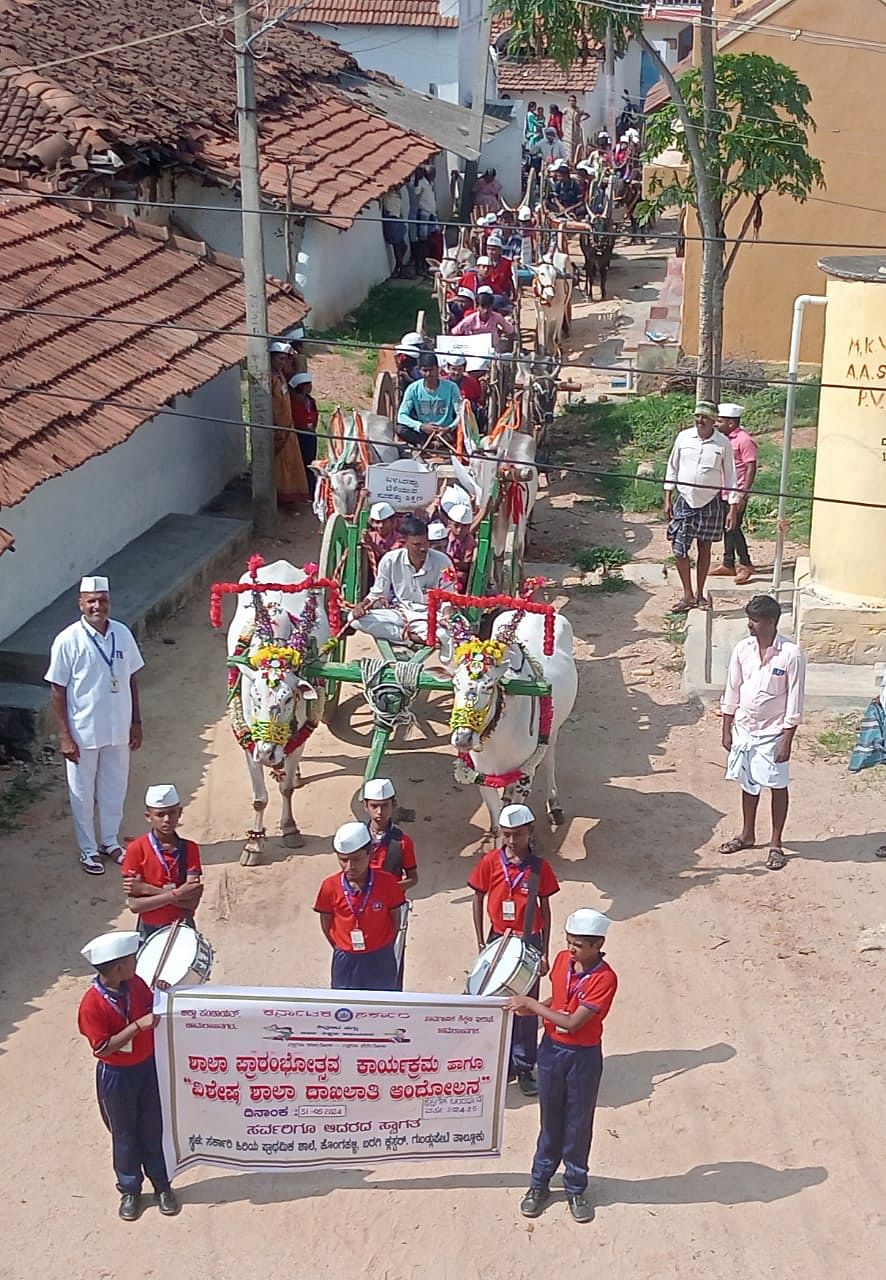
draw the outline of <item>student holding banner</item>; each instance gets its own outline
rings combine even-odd
[[[392,991],[398,990],[398,966],[394,945],[405,900],[401,885],[393,875],[370,866],[373,845],[371,833],[365,823],[349,822],[339,827],[332,839],[341,870],[322,881],[313,909],[320,915],[321,928],[333,951],[331,985],[333,989]]]
[[[565,928],[567,946],[555,958],[551,971],[551,996],[543,1003],[529,996],[512,997],[505,1006],[523,1021],[541,1015],[545,1021],[545,1032],[538,1050],[538,1076],[541,1126],[531,1173],[531,1184],[519,1206],[524,1217],[539,1217],[550,1198],[550,1181],[562,1160],[564,1168],[563,1183],[573,1220],[582,1223],[592,1221],[595,1212],[587,1196],[589,1158],[597,1096],[603,1068],[602,1047],[603,1022],[608,1013],[617,989],[617,976],[603,958],[602,946],[612,920],[594,909],[581,909],[568,916]]]
[[[549,862],[533,853],[531,845],[535,819],[532,810],[524,804],[510,804],[502,809],[499,820],[503,845],[485,854],[468,878],[468,886],[474,890],[473,917],[478,949],[509,930],[535,948],[542,957],[541,975],[547,972],[551,918],[549,898],[559,891],[559,884]],[[535,1096],[538,1092],[534,1071],[537,1056],[538,1018],[530,1015],[519,1019],[514,1025],[511,1053],[511,1075],[515,1076],[524,1095]],[[484,939],[484,902],[492,926]],[[531,989],[530,995],[539,996],[539,985],[537,981]]]

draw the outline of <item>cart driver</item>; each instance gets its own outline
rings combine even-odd
[[[380,561],[376,579],[365,599],[356,605],[350,615],[350,622],[357,630],[392,643],[425,643],[427,638],[427,594],[430,589],[454,582],[455,572],[449,556],[440,551],[430,549],[427,522],[416,516],[404,516],[400,522],[400,532],[404,545],[385,554]]]
[[[410,384],[404,393],[397,416],[396,433],[402,439],[413,445],[424,447],[434,437],[451,431],[457,420],[461,396],[458,386],[453,381],[440,379],[437,357],[433,352],[422,351],[417,360],[422,379]]]

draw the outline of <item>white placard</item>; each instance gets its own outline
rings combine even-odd
[[[371,1164],[396,1159],[500,1155],[512,1020],[501,997],[204,986],[157,992],[155,1008],[162,1018],[155,1034],[163,1120],[164,1151],[170,1175],[202,1162],[248,1172]]]
[[[387,501],[397,511],[410,511],[428,507],[435,500],[437,493],[437,475],[431,468],[411,466],[411,460],[407,459],[399,463],[389,464],[376,464],[368,466],[366,484],[371,502]]]

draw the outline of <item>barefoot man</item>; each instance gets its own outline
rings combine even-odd
[[[719,847],[721,855],[755,847],[757,810],[762,787],[771,788],[771,834],[767,868],[781,870],[787,861],[781,842],[788,809],[789,764],[795,731],[802,720],[806,661],[800,648],[777,631],[782,606],[772,597],[758,594],[746,606],[749,636],[734,647],[730,660],[725,691],[721,702],[723,746],[728,753],[727,777],[740,783],[742,791],[742,833]]]
[[[694,607],[709,607],[710,603],[703,593],[710,565],[712,543],[722,540],[724,531],[724,507],[721,501],[720,490],[729,496],[726,506],[725,527],[730,532],[736,524],[738,505],[742,496],[737,490],[735,465],[730,441],[715,426],[716,406],[708,402],[699,402],[695,408],[695,426],[678,433],[668,461],[665,486],[666,496],[667,536],[672,545],[677,569],[683,589],[683,597],[672,608],[673,613],[686,613]],[[697,590],[693,591],[689,554],[694,540],[697,544]]]

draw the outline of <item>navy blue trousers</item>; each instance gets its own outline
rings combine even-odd
[[[567,1047],[544,1035],[538,1050],[538,1080],[541,1126],[531,1173],[531,1185],[535,1188],[547,1188],[561,1161],[564,1165],[563,1186],[568,1195],[583,1195],[588,1185],[588,1162],[593,1130],[594,1115],[603,1066],[601,1045]]]
[[[537,1057],[539,1018],[533,1015],[522,1016],[512,1015],[513,1021],[509,1073],[518,1075],[530,1072],[535,1068]],[[542,948],[542,934],[533,934],[528,939],[529,943],[541,952]],[[540,978],[526,994],[535,999],[539,999],[540,989]],[[488,941],[493,941],[501,937],[499,933],[491,931],[488,936]]]
[[[162,1116],[154,1056],[133,1066],[114,1066],[101,1062],[97,1064],[96,1079],[97,1095],[102,1118],[112,1137],[113,1164],[119,1193],[140,1193],[145,1174],[156,1191],[166,1190],[170,1185],[162,1147]]]
[[[392,944],[374,951],[360,952],[349,952],[334,948],[331,975],[331,985],[333,989],[343,989],[377,991],[398,991],[398,968]]]

